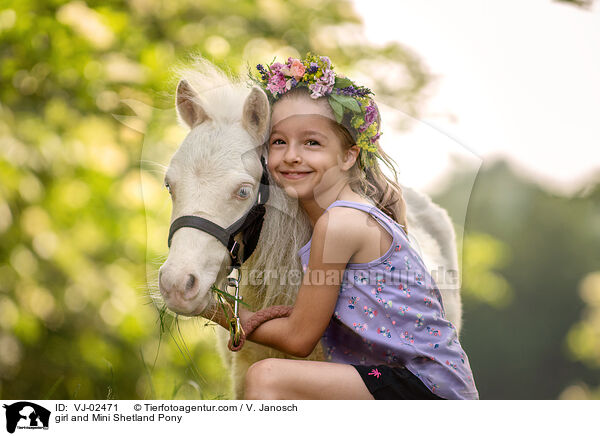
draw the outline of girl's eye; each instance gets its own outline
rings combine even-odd
[[[252,192],[251,187],[247,185],[242,185],[237,192],[236,196],[241,199],[248,199]]]
[[[283,144],[284,142],[284,141],[280,139],[276,139],[271,142],[271,145],[276,145]]]
[[[314,140],[307,140],[306,144],[313,146],[318,146],[321,144],[318,141]]]

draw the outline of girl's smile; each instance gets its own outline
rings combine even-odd
[[[280,171],[280,173],[285,179],[292,180],[298,180],[303,179],[312,173],[312,171],[298,172],[300,171]]]

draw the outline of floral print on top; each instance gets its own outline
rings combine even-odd
[[[393,237],[391,247],[382,257],[367,263],[347,263],[334,314],[321,340],[326,357],[329,361],[348,364],[404,366],[422,381],[434,394],[447,399],[479,399],[467,356],[460,344],[456,328],[446,319],[441,295],[418,253],[414,250],[401,226],[373,205],[355,202],[337,200],[328,207],[349,207],[365,211],[377,220]],[[309,261],[311,240],[298,251],[305,272]]]

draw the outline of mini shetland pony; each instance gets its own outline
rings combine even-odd
[[[264,146],[269,133],[270,109],[266,94],[258,87],[249,88],[240,80],[230,78],[206,60],[198,59],[193,68],[182,72],[177,89],[176,100],[178,115],[191,131],[173,156],[166,172],[165,181],[172,195],[172,221],[183,215],[196,215],[206,218],[223,227],[227,227],[245,213],[256,199],[262,168],[259,158],[267,152]],[[256,250],[243,266],[240,290],[243,300],[254,311],[273,305],[293,305],[301,280],[301,266],[296,253],[310,239],[311,229],[308,218],[295,199],[290,198],[272,182],[264,222]],[[212,284],[223,290],[230,258],[226,248],[212,235],[192,228],[181,228],[174,234],[168,257],[159,271],[159,287],[166,306],[178,314],[192,316],[201,312],[213,297],[210,290]],[[407,205],[407,223],[410,240],[429,268],[457,274],[458,270],[454,230],[446,211],[431,202],[429,197],[403,186],[403,195]],[[269,357],[290,357],[270,348],[249,341],[238,354],[227,350],[228,332],[218,327],[217,332],[219,352],[231,373],[234,396],[242,399],[246,371],[253,362]],[[436,282],[441,292],[447,317],[459,330],[461,325],[461,303],[456,274],[453,283],[442,283],[438,277]],[[323,350],[318,346],[307,359],[323,360]]]

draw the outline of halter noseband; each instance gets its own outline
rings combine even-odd
[[[236,268],[249,258],[255,249],[259,238],[264,218],[265,210],[265,205],[269,197],[269,189],[268,172],[264,158],[261,155],[261,161],[263,172],[261,177],[258,195],[252,207],[240,218],[228,227],[224,228],[207,219],[196,216],[190,215],[181,216],[174,220],[170,227],[168,239],[168,246],[170,247],[172,238],[175,232],[182,227],[191,227],[205,232],[213,236],[221,242],[228,250],[231,260],[231,267]],[[239,243],[234,239],[236,235],[243,232],[242,239],[244,246],[244,251],[242,260],[238,259]]]

